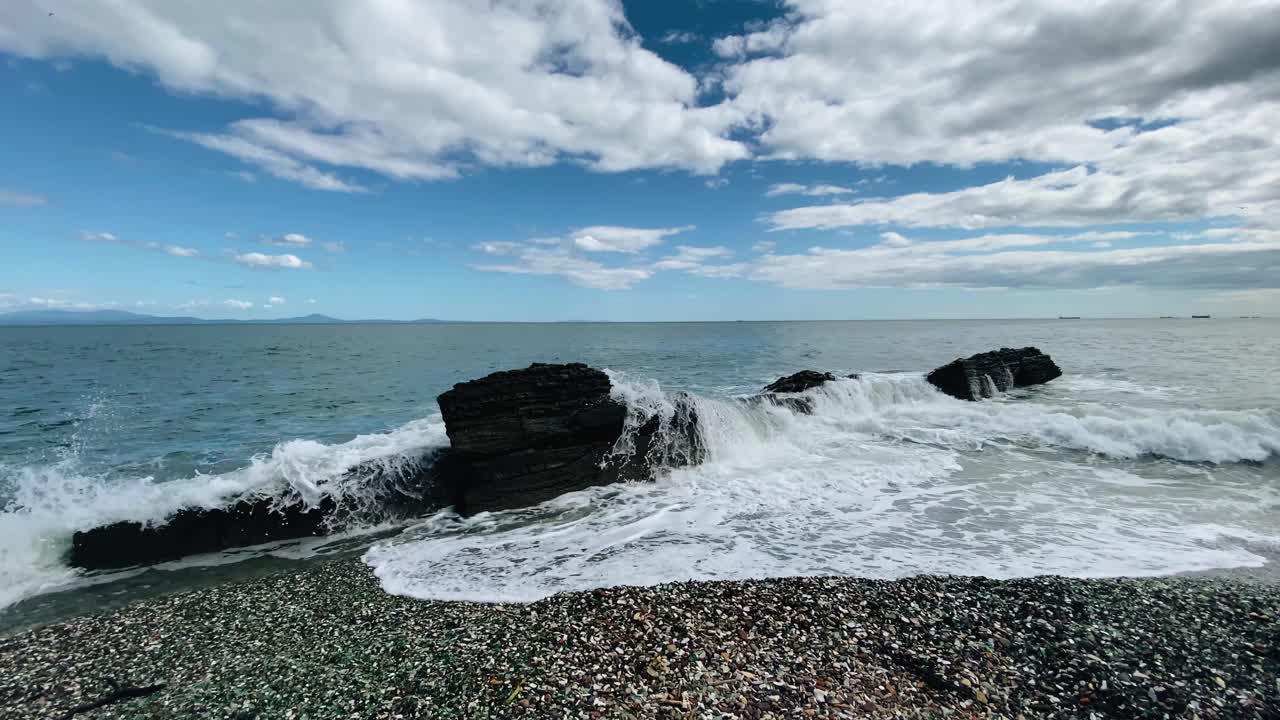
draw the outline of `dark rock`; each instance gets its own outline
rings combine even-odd
[[[75,533],[69,559],[73,565],[92,569],[126,567],[260,543],[320,535],[348,525],[411,516],[448,504],[465,513],[529,506],[568,492],[620,481],[650,479],[656,469],[699,463],[705,454],[698,430],[697,403],[692,395],[675,394],[666,413],[644,418],[611,397],[611,384],[606,374],[582,364],[557,365],[535,364],[526,369],[501,372],[456,386],[438,399],[452,447],[420,458],[386,458],[350,469],[342,485],[360,489],[337,500],[325,497],[314,509],[275,498],[245,499],[221,509],[181,509],[161,525],[123,522]]]
[[[164,562],[187,556],[280,540],[322,535],[325,531],[325,517],[333,508],[332,500],[327,500],[318,507],[308,510],[298,506],[273,509],[271,499],[241,501],[227,509],[196,510],[182,509],[164,523],[150,526],[135,522],[121,522],[74,533],[69,561],[74,566],[90,569],[112,569]]]
[[[581,364],[535,364],[526,369],[501,372],[458,385],[437,398],[452,446],[447,456],[437,466],[438,499],[465,514],[533,505],[568,492],[625,480],[649,479],[654,469],[700,462],[703,452],[697,433],[696,407],[691,396],[677,395],[673,401],[675,409],[670,417],[630,418],[627,406],[611,397],[611,384],[607,374]]]
[[[238,501],[223,509],[181,509],[164,522],[150,525],[134,522],[120,522],[74,533],[68,560],[71,565],[88,569],[106,569],[160,563],[188,556],[283,540],[320,536],[351,522],[369,522],[416,515],[434,506],[431,492],[433,455],[412,458],[385,459],[358,465],[347,472],[343,485],[360,485],[359,500],[354,497],[339,503],[326,496],[314,507],[267,498]]]
[[[837,380],[832,373],[809,370],[804,370],[788,376],[781,377],[764,388],[762,392],[769,393],[798,393],[821,385],[827,382]]]
[[[1061,376],[1062,372],[1049,356],[1033,346],[1017,349],[1003,348],[997,351],[987,352],[956,360],[929,373],[926,379],[944,393],[963,400],[976,400],[989,397],[1012,388],[1041,384]]]

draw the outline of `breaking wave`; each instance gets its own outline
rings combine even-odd
[[[973,404],[944,396],[917,374],[872,374],[831,382],[805,393],[774,398],[712,398],[664,392],[656,382],[611,372],[615,396],[631,408],[619,454],[629,453],[639,429],[657,417],[657,452],[688,442],[678,418],[697,416],[696,439],[705,461],[689,468],[671,462],[652,483],[618,485],[572,493],[535,507],[463,518],[444,510],[399,537],[376,545],[364,555],[388,592],[423,598],[528,602],[560,591],[694,579],[734,579],[832,573],[886,578],[925,572],[980,574],[995,577],[1050,573],[1080,576],[1145,575],[1262,564],[1258,547],[1280,547],[1265,518],[1250,525],[1249,518],[1280,506],[1280,491],[1251,484],[1215,483],[1215,473],[1240,461],[1263,462],[1280,453],[1280,415],[1269,410],[1223,411],[1118,407],[1097,403],[1069,404],[1064,396],[1040,390]]]
[[[316,507],[326,496],[336,502],[336,515],[346,526],[375,525],[384,519],[381,512],[387,495],[410,476],[427,455],[449,444],[439,415],[408,423],[387,433],[360,435],[344,443],[326,444],[301,438],[279,443],[268,453],[252,457],[246,465],[228,473],[195,476],[179,480],[157,481],[150,476],[113,480],[83,470],[79,455],[73,452],[55,463],[14,467],[0,464],[0,487],[5,488],[8,501],[0,515],[0,607],[73,583],[81,574],[63,562],[74,532],[125,520],[158,525],[182,508],[224,508],[244,499],[271,498],[277,506]]]
[[[1111,400],[1175,392],[1094,378],[972,404],[942,395],[918,374],[885,373],[842,379],[801,394],[773,397],[710,397],[664,391],[656,381],[610,372],[614,396],[630,409],[614,457],[629,457],[643,426],[657,424],[648,459],[660,469],[654,481],[575,492],[533,508],[461,518],[444,510],[398,538],[377,545],[365,555],[389,591],[421,597],[524,601],[562,590],[684,579],[836,573],[881,576],[929,572],[968,572],[996,576],[1046,572],[1069,574],[1150,574],[1261,563],[1250,547],[1277,541],[1266,531],[1208,521],[1280,506],[1276,489],[1228,486],[1198,493],[1184,483],[1213,484],[1218,467],[1240,462],[1265,463],[1280,454],[1280,414],[1275,410],[1202,410],[1129,406]],[[76,453],[44,465],[0,466],[0,487],[9,501],[0,514],[0,607],[86,579],[63,562],[73,532],[119,521],[162,523],[180,508],[223,508],[241,499],[272,498],[277,504],[313,507],[331,497],[344,527],[377,525],[389,493],[449,441],[438,414],[383,433],[361,435],[339,444],[290,439],[232,471],[163,482],[147,476],[121,480],[87,472]],[[1172,483],[1188,502],[1163,502]],[[1205,515],[1186,510],[1197,503],[1215,510]]]

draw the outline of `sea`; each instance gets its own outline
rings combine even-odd
[[[346,555],[363,559],[389,593],[428,599],[526,602],[564,591],[672,581],[834,574],[888,579],[929,572],[1009,578],[1050,573],[1078,577],[1143,576],[1238,569],[1273,572],[1280,557],[1280,319],[1202,319],[513,324],[0,327],[0,629],[11,630],[148,597]],[[693,392],[709,457],[697,467],[662,469],[653,480],[577,491],[531,508],[462,518],[448,509],[410,520],[387,521],[346,471],[364,462],[394,467],[449,444],[434,398],[455,383],[535,362],[584,362],[609,372],[616,396],[641,414],[670,412],[669,392]],[[161,523],[180,507],[221,507],[244,497],[269,496],[311,505],[328,494],[353,511],[331,537],[286,542],[121,571],[85,573],[64,562],[73,532],[121,520]],[[1050,354],[1065,372],[1059,380],[976,403],[944,397],[924,380],[924,373],[961,355],[1031,344]],[[740,401],[777,377],[804,369],[860,374],[811,391],[814,413]]]

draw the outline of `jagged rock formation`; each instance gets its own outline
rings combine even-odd
[[[568,492],[624,480],[648,478],[655,467],[696,463],[702,458],[696,431],[696,410],[691,396],[676,396],[672,416],[646,418],[635,427],[628,427],[629,408],[611,396],[611,384],[607,374],[579,363],[569,364],[534,364],[528,368],[497,373],[458,385],[437,398],[452,446],[436,475],[440,499],[463,513],[528,506]]]
[[[998,392],[1002,392],[1014,388],[1046,383],[1062,375],[1062,371],[1047,354],[1034,347],[1027,347],[1018,349],[1005,348],[958,359],[927,374],[927,380],[944,393],[960,399],[973,401],[994,396]]]

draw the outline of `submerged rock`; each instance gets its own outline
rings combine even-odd
[[[944,393],[963,400],[976,400],[990,397],[1013,388],[1046,383],[1062,375],[1062,371],[1047,354],[1034,347],[1027,347],[1018,349],[1005,348],[958,359],[927,374],[927,380]]]
[[[763,388],[762,393],[796,393],[820,386],[827,382],[836,380],[835,376],[828,372],[822,372],[811,370],[804,370],[788,376],[781,377],[772,383]]]
[[[537,364],[524,369],[501,372],[457,385],[437,398],[452,446],[437,468],[437,498],[465,514],[533,505],[565,493],[624,480],[648,478],[655,467],[690,464],[701,461],[696,412],[691,396],[675,396],[671,415],[634,418],[626,405],[611,396],[612,386],[607,374],[583,364]]]

